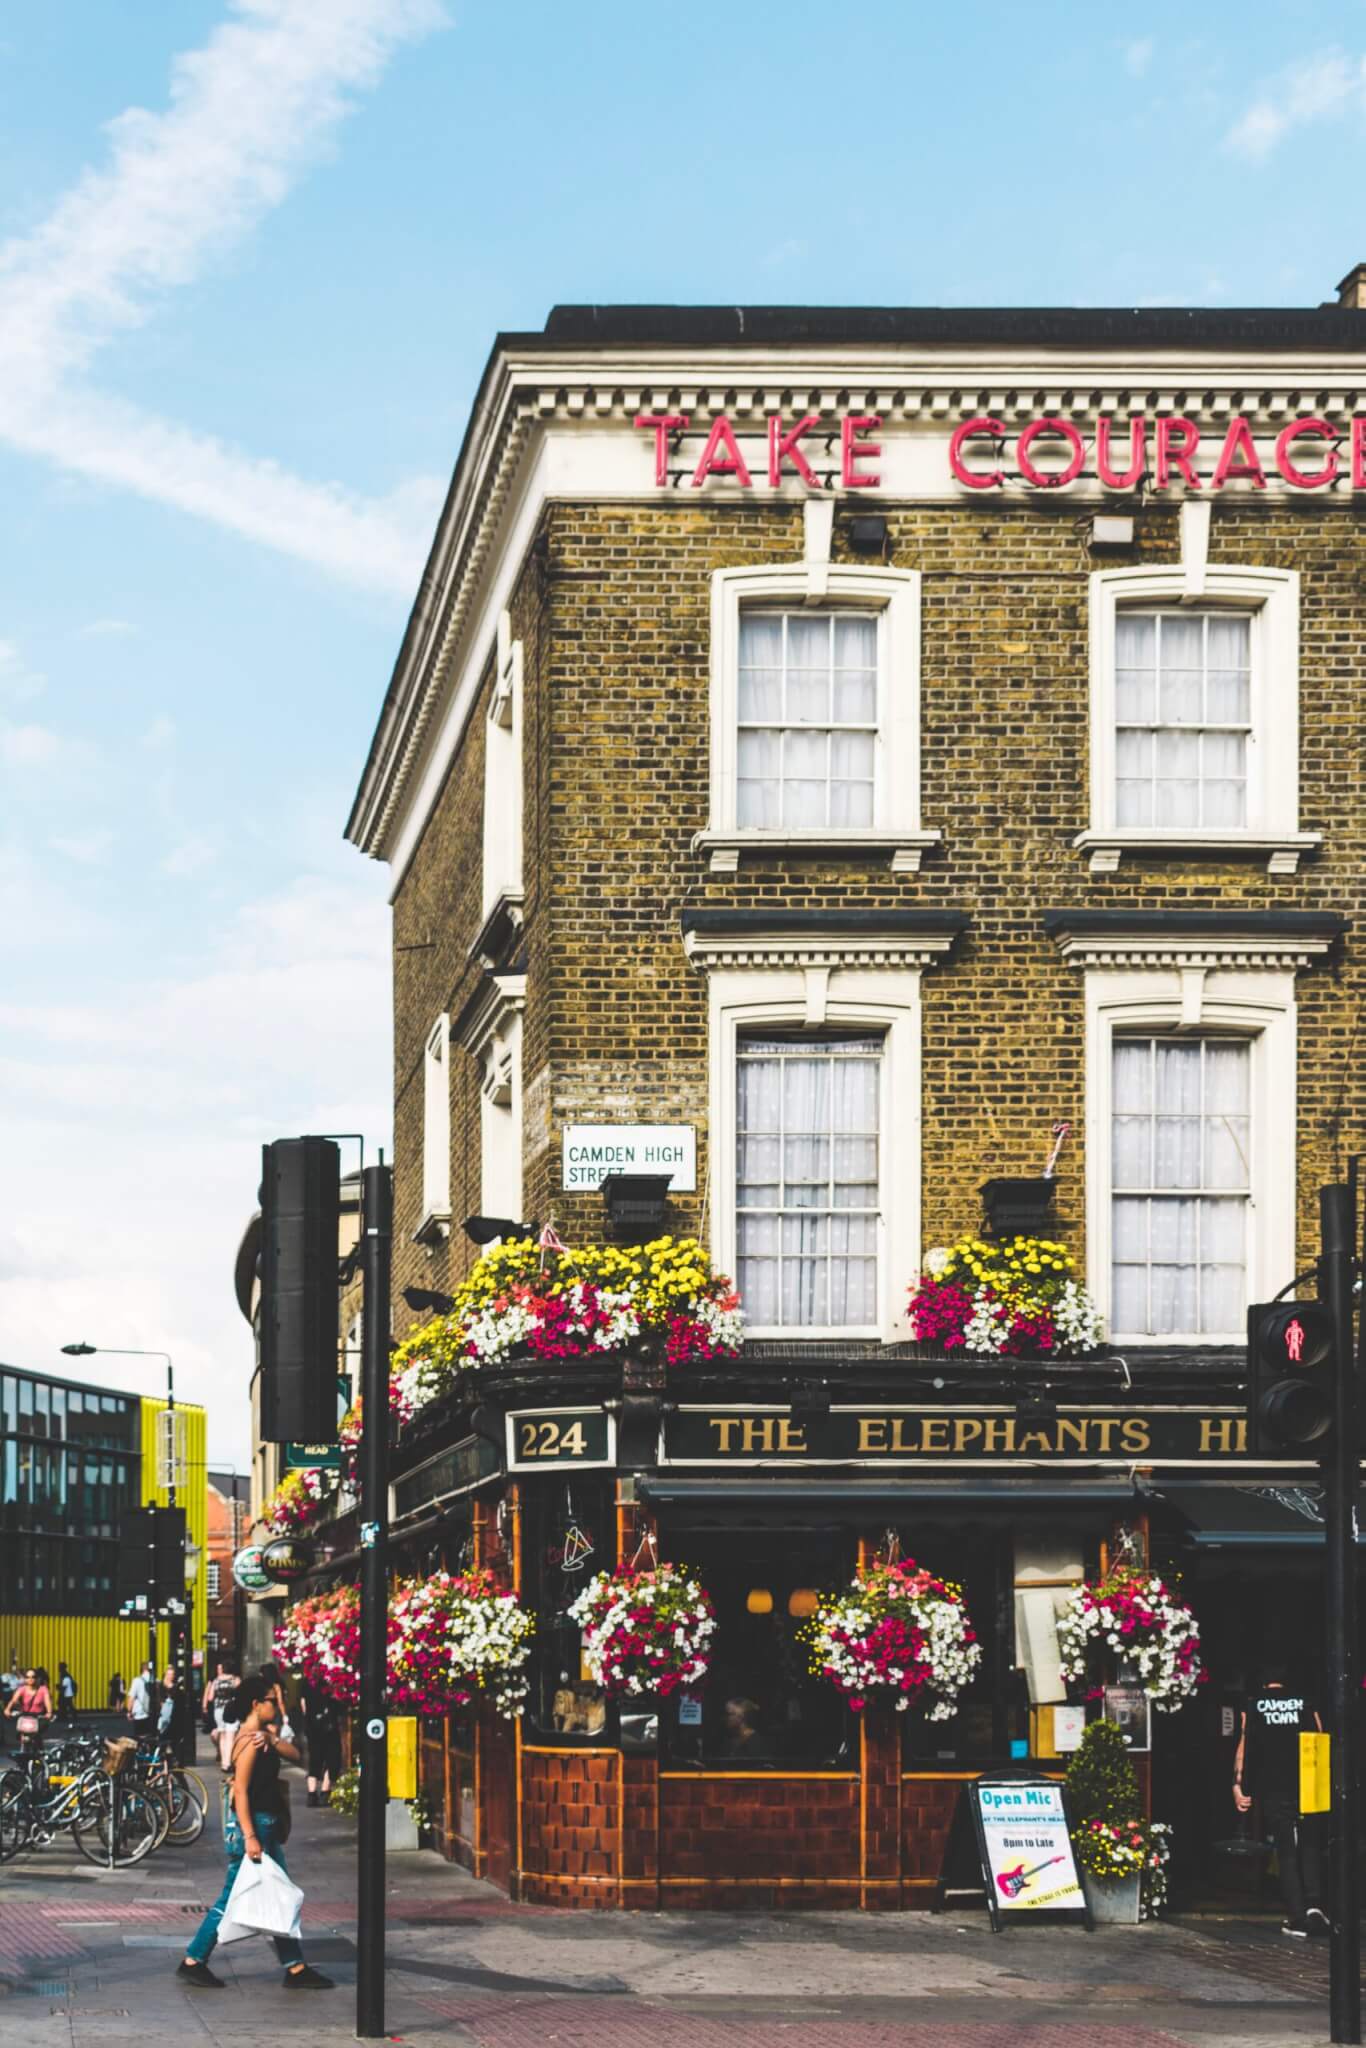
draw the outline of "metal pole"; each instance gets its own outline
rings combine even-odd
[[[1353,1258],[1355,1234],[1355,1184],[1328,1186],[1320,1191],[1321,1237],[1320,1292],[1333,1313],[1336,1336],[1335,1411],[1332,1443],[1323,1461],[1325,1489],[1327,1706],[1331,1749],[1331,1811],[1332,1929],[1330,1956],[1330,2039],[1335,2043],[1361,2043],[1358,1718],[1357,1714],[1358,1650],[1356,1565],[1359,1456],[1355,1346],[1353,1342]]]
[[[390,1291],[393,1184],[391,1167],[380,1165],[363,1168],[363,1227],[361,1243],[363,1288],[362,1427],[359,1451],[361,1576],[359,1755],[361,1765],[358,1838],[357,2037],[367,2039],[384,2037],[385,1943],[385,1847],[387,1788],[386,1676]]]

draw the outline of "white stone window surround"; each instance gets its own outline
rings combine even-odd
[[[483,991],[462,1019],[458,1041],[477,1062],[480,1071],[481,1213],[521,1219],[523,1197],[523,1126],[521,1056],[522,1026],[526,995],[526,978],[523,973],[488,974]]]
[[[1185,564],[1100,570],[1090,576],[1090,826],[1074,839],[1073,846],[1089,852],[1092,873],[1115,872],[1124,853],[1223,852],[1265,855],[1270,875],[1294,874],[1301,855],[1319,845],[1322,835],[1299,830],[1299,574],[1292,570],[1208,565],[1188,534]],[[1119,826],[1116,822],[1116,618],[1120,610],[1191,606],[1240,612],[1251,619],[1252,708],[1248,749],[1247,823],[1240,827]]]
[[[482,909],[485,929],[504,912],[519,923],[524,893],[523,870],[523,642],[512,638],[510,614],[505,610],[499,614],[496,641],[494,679],[485,728]]]
[[[423,1064],[422,1217],[413,1234],[415,1241],[436,1244],[450,1235],[450,1017],[444,1011],[435,1021],[425,1041]]]
[[[796,1342],[819,1338],[905,1341],[909,1336],[905,1290],[919,1268],[921,1219],[921,970],[950,949],[955,934],[715,933],[690,930],[683,937],[688,958],[708,975],[710,1247],[715,1269],[733,1276],[737,1261],[736,1195],[737,1051],[741,1036],[805,1028],[827,1034],[847,1030],[878,1032],[882,1040],[880,1217],[877,1231],[878,1307],[874,1324],[833,1328],[747,1325],[746,1336]]]
[[[921,580],[919,572],[878,565],[833,563],[828,560],[828,535],[813,543],[811,521],[805,562],[727,569],[713,573],[711,603],[710,802],[708,830],[694,836],[693,849],[709,852],[712,871],[734,872],[743,852],[823,852],[887,856],[894,872],[917,872],[925,848],[939,842],[942,833],[920,828],[920,696]],[[737,826],[738,674],[741,611],[751,609],[833,608],[871,610],[878,618],[878,697],[874,776],[874,822],[869,826],[743,827]]]
[[[1118,1345],[1159,1343],[1173,1347],[1245,1342],[1245,1327],[1218,1333],[1165,1334],[1159,1338],[1110,1328],[1112,1239],[1111,1108],[1114,1039],[1122,1036],[1161,1032],[1235,1036],[1248,1042],[1251,1056],[1248,1300],[1269,1299],[1295,1275],[1296,1006],[1294,966],[1184,965],[1175,954],[1167,962],[1085,967],[1087,1224],[1087,1286],[1105,1318],[1109,1341]],[[1218,958],[1217,949],[1204,948],[1207,957]]]

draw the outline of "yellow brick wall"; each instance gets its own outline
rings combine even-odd
[[[601,1199],[559,1193],[559,1134],[566,1120],[683,1120],[699,1126],[699,1189],[706,1183],[706,987],[682,956],[678,917],[685,906],[788,909],[937,908],[967,911],[972,923],[950,960],[923,973],[923,1225],[927,1244],[980,1225],[978,1186],[990,1175],[1040,1172],[1055,1119],[1074,1125],[1060,1168],[1057,1225],[1084,1254],[1083,981],[1044,934],[1042,912],[1059,907],[1171,909],[1227,906],[1340,911],[1352,927],[1343,959],[1299,974],[1298,1220],[1301,1265],[1317,1242],[1316,1188],[1366,1145],[1366,1100],[1355,1028],[1366,990],[1360,929],[1366,864],[1366,673],[1356,616],[1366,576],[1366,530],[1343,504],[1217,504],[1209,560],[1301,571],[1301,827],[1324,832],[1324,847],[1291,878],[1268,878],[1263,860],[1125,859],[1116,875],[1093,877],[1070,841],[1088,822],[1088,573],[1124,558],[1091,556],[1074,507],[1037,501],[1014,505],[889,508],[890,561],[922,573],[922,821],[945,835],[916,876],[891,876],[884,859],[743,858],[737,875],[713,876],[689,840],[707,823],[710,575],[715,568],[801,558],[799,507],[709,504],[553,506],[523,570],[513,621],[526,646],[525,1208],[573,1237],[601,1234]],[[466,1000],[478,977],[465,955],[479,923],[482,705],[395,902],[396,1284],[444,1285],[469,1263],[457,1221],[478,1195],[478,1099],[465,1055],[453,1054],[453,1245],[435,1261],[407,1242],[420,1202],[420,1050],[433,1014]],[[1179,560],[1176,509],[1142,512],[1134,560]],[[672,1204],[677,1227],[697,1226],[702,1194]],[[909,1281],[922,1248],[905,1245],[898,1258]]]

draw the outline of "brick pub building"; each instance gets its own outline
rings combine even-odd
[[[1144,1771],[1156,1813],[1178,1820],[1177,1881],[1217,1884],[1216,1840],[1229,1834],[1230,1709],[1268,1650],[1316,1660],[1321,1531],[1312,1468],[1255,1468],[1243,1452],[1244,1315],[1314,1261],[1317,1189],[1366,1146],[1360,1035],[1366,747],[1360,614],[1366,555],[1366,314],[1359,272],[1317,310],[1030,311],[569,307],[493,346],[347,830],[393,873],[397,1332],[409,1325],[402,1289],[448,1292],[476,1257],[462,1218],[550,1221],[571,1244],[613,1235],[600,1174],[624,1166],[673,1178],[637,1231],[696,1232],[742,1288],[750,1332],[741,1359],[668,1371],[636,1361],[500,1367],[417,1415],[395,1458],[396,1560],[409,1571],[474,1554],[504,1572],[538,1614],[537,1674],[520,1726],[461,1716],[424,1727],[423,1773],[444,1850],[527,1899],[608,1906],[806,1904],[911,1907],[930,1903],[961,1783],[1022,1755],[1056,1768],[1056,1599],[1118,1548],[1175,1571],[1200,1616],[1213,1684],[1158,1728]],[[983,1186],[1005,1181],[1078,1256],[1110,1334],[1098,1355],[1069,1365],[944,1357],[912,1344],[904,1309],[925,1249],[983,1229]],[[797,1620],[894,1530],[905,1552],[965,1585],[984,1664],[955,1721],[851,1713],[806,1671]],[[701,1713],[619,1714],[584,1679],[563,1548],[573,1530],[609,1565],[642,1543],[699,1568],[720,1617]],[[740,1758],[727,1743],[726,1699],[751,1702],[759,1734]],[[1040,1177],[1058,1122],[1072,1126],[1051,1182]]]

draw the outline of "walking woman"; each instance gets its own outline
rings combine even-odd
[[[278,1734],[280,1712],[274,1683],[260,1673],[243,1680],[232,1697],[231,1710],[238,1724],[227,1772],[231,1786],[231,1809],[225,1819],[226,1876],[218,1900],[208,1911],[175,1974],[187,1987],[222,1988],[223,1981],[207,1968],[231,1890],[244,1857],[257,1862],[267,1853],[283,1869],[287,1868],[279,1836],[285,1808],[280,1785],[281,1759],[298,1762],[298,1750]],[[299,1941],[292,1937],[273,1937],[277,1956],[285,1968],[284,1987],[290,1990],[332,1988],[332,1980],[305,1963]]]

